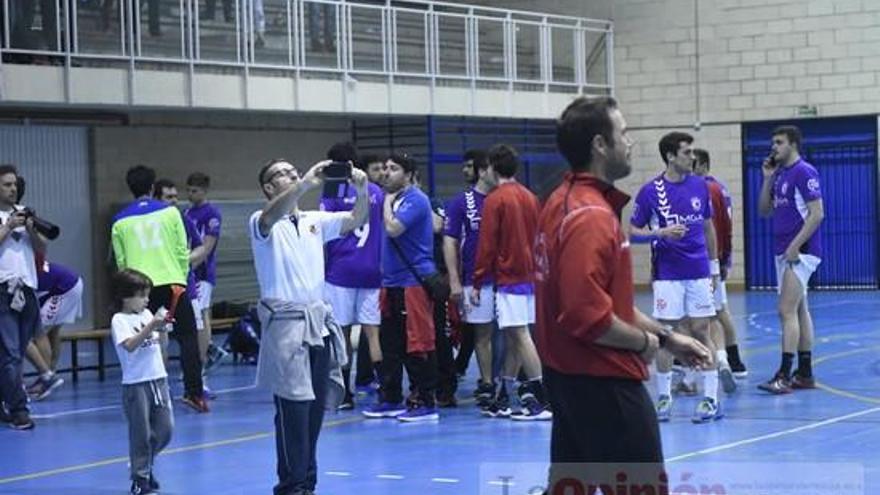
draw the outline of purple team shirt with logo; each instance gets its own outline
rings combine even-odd
[[[775,246],[775,254],[782,255],[804,225],[804,221],[808,214],[807,203],[817,200],[822,198],[819,174],[813,166],[801,159],[789,167],[780,166],[775,174],[773,188],[773,222]],[[815,256],[821,258],[821,231],[817,230],[801,247],[801,253]]]
[[[325,245],[325,280],[333,285],[350,288],[379,288],[381,284],[381,240],[383,233],[383,210],[384,194],[376,184],[368,183],[369,209],[369,222],[339,239],[330,242]],[[351,211],[354,207],[357,195],[355,187],[344,184],[340,186],[340,198],[322,198],[320,208],[324,211]]]
[[[687,226],[687,233],[680,239],[657,238],[652,241],[652,256],[654,280],[690,280],[710,277],[709,263],[704,230],[704,221],[711,220],[712,212],[707,183],[703,178],[688,174],[681,182],[670,182],[662,174],[643,186],[637,195],[631,219],[631,224],[642,229],[648,224],[652,230],[678,224]]]
[[[190,219],[195,226],[202,244],[206,236],[214,236],[219,241],[222,221],[222,217],[218,208],[209,202],[206,202],[197,206],[193,205],[185,211],[185,216]],[[209,254],[204,263],[195,269],[195,274],[197,281],[206,281],[216,286],[216,257],[217,243],[214,248]]]
[[[44,261],[38,272],[38,285],[37,292],[41,293],[41,298],[61,295],[72,289],[77,283],[79,279],[79,275],[66,267],[53,262]]]
[[[473,188],[460,193],[446,204],[446,217],[444,227],[444,235],[451,237],[459,241],[461,264],[461,276],[462,284],[466,286],[471,285],[473,276],[478,244],[481,219],[483,207],[486,195]]]
[[[431,203],[426,194],[413,185],[398,194],[392,205],[395,218],[405,227],[405,231],[394,240],[416,272],[422,277],[434,273],[436,269],[433,258],[433,224]],[[382,264],[383,271],[382,278],[382,287],[406,287],[417,286],[421,283],[412,273],[393,246],[388,235],[384,232],[383,239]]]
[[[188,247],[191,253],[196,248],[202,245],[202,240],[195,225],[190,218],[184,215],[182,218],[187,239]],[[195,271],[194,269],[190,268],[187,275],[187,289],[191,299],[198,299],[198,289]]]

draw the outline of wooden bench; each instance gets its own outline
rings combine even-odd
[[[93,330],[86,330],[65,332],[61,332],[60,337],[62,342],[70,342],[71,346],[71,359],[70,370],[74,384],[78,381],[79,371],[97,370],[101,381],[105,380],[105,370],[106,364],[103,340],[110,335],[110,329],[95,329]],[[98,361],[97,365],[79,366],[78,353],[78,343],[81,341],[92,341],[96,343],[98,352]]]
[[[61,332],[61,342],[70,342],[71,356],[69,370],[61,370],[63,371],[71,371],[73,383],[78,382],[79,371],[88,371],[97,370],[100,382],[105,379],[105,368],[107,367],[104,343],[104,339],[110,336],[110,329],[99,329]],[[96,343],[98,354],[98,361],[97,365],[80,366],[78,356],[78,347],[80,341],[92,341]],[[239,316],[229,318],[220,318],[212,320],[212,332],[217,331],[227,331],[239,320]]]

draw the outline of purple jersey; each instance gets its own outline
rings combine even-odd
[[[461,267],[460,275],[463,286],[471,285],[473,275],[479,237],[479,233],[483,206],[486,195],[473,188],[462,192],[448,202],[446,206],[446,218],[444,226],[444,235],[454,238],[458,241],[460,251]]]
[[[773,192],[773,222],[775,246],[775,254],[782,255],[804,225],[804,221],[808,215],[807,203],[822,199],[820,180],[817,170],[809,163],[801,159],[790,167],[780,166],[774,177]],[[820,230],[816,231],[801,247],[801,253],[813,255],[822,258]]]
[[[187,209],[184,214],[195,226],[202,245],[206,236],[212,236],[216,238],[218,243],[220,237],[222,218],[221,214],[218,208],[209,202],[206,202],[198,206],[194,205]],[[217,243],[214,248],[208,255],[205,261],[200,266],[195,269],[195,274],[197,281],[206,281],[216,286],[216,257]]]
[[[188,248],[190,252],[194,249],[202,245],[202,240],[195,225],[189,217],[183,215],[183,223],[187,238]],[[191,299],[198,299],[196,272],[191,267],[187,275],[187,289]]]
[[[381,284],[381,241],[383,230],[383,210],[384,194],[376,184],[368,183],[369,209],[369,222],[343,237],[325,244],[325,280],[333,285],[350,288],[379,288]],[[354,207],[357,195],[355,187],[340,187],[341,198],[322,198],[320,208],[324,211],[351,211]]]
[[[399,247],[402,253],[420,276],[426,276],[435,272],[436,268],[433,259],[433,225],[431,203],[425,193],[415,186],[410,186],[398,194],[392,205],[392,210],[396,219],[404,225],[405,231],[393,240]],[[391,238],[385,233],[383,237],[382,268],[383,266],[382,283],[383,287],[408,287],[420,284],[398,252],[391,244]]]
[[[657,238],[652,241],[652,259],[654,280],[689,280],[710,277],[709,263],[704,228],[704,222],[713,218],[707,183],[703,178],[691,175],[686,176],[681,182],[670,182],[662,175],[644,185],[637,195],[630,223],[639,229],[648,225],[654,230],[681,223],[687,227],[687,233],[679,240]]]
[[[44,260],[38,271],[38,285],[37,292],[40,293],[41,298],[61,295],[72,289],[77,283],[79,279],[79,275],[71,270],[61,265]]]

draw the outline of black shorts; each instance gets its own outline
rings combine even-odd
[[[543,375],[553,413],[550,484],[573,473],[581,480],[601,480],[624,471],[633,482],[638,477],[646,477],[645,482],[657,483],[663,471],[663,456],[658,424],[653,403],[641,381],[625,379],[563,374],[545,367]]]

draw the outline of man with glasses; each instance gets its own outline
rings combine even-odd
[[[302,178],[291,162],[276,158],[262,167],[258,175],[261,190],[268,200],[265,206],[250,217],[249,232],[260,293],[258,310],[262,331],[257,377],[258,385],[271,391],[274,396],[278,484],[274,488],[274,495],[313,494],[317,483],[316,447],[325,407],[337,407],[344,391],[340,368],[346,362],[346,353],[341,330],[334,320],[330,306],[322,301],[325,282],[324,245],[364,225],[370,215],[366,173],[354,168],[350,180],[357,192],[354,208],[346,212],[301,211],[298,204],[303,195],[324,181],[323,170],[332,162],[323,161],[311,167]]]

